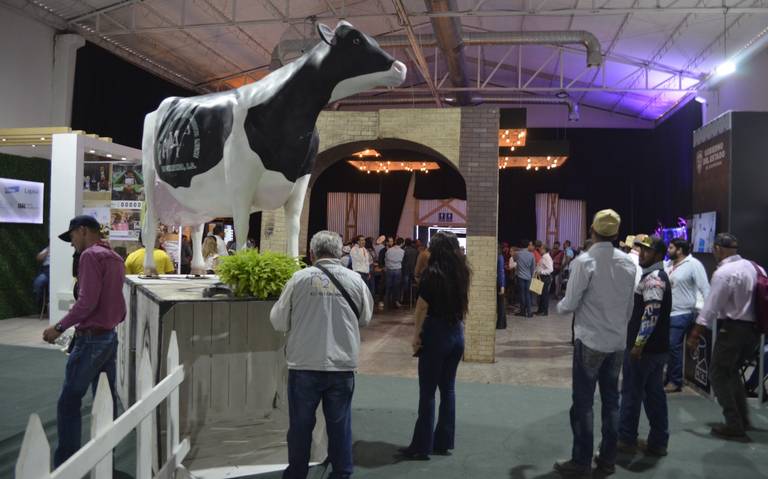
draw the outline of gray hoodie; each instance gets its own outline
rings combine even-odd
[[[358,273],[342,266],[338,259],[321,259],[316,262],[327,268],[345,288],[360,312],[359,322],[345,299],[323,272],[316,267],[309,267],[295,273],[286,285],[279,299],[270,312],[270,320],[275,330],[286,332],[288,336],[286,349],[288,368],[298,370],[331,371],[352,371],[357,368],[360,340],[359,327],[364,327],[372,320],[373,300],[369,289]]]

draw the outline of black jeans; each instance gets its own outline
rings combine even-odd
[[[723,410],[723,414],[727,425],[737,430],[743,430],[749,421],[745,390],[740,371],[740,366],[752,357],[758,345],[759,335],[753,322],[725,320],[719,322],[717,335],[712,357],[710,379],[714,393]]]
[[[430,454],[435,450],[448,450],[454,448],[455,428],[455,380],[458,366],[464,351],[464,335],[462,323],[450,324],[441,319],[428,317],[425,321],[422,333],[422,347],[419,357],[418,366],[419,388],[419,402],[418,415],[409,449],[417,453]],[[438,387],[440,392],[440,402],[438,420],[435,427],[435,394]]]
[[[539,302],[537,314],[546,315],[548,314],[549,301],[552,275],[541,275],[540,280],[544,283],[542,293],[539,298]]]

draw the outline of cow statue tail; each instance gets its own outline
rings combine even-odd
[[[142,238],[146,251],[143,268],[145,276],[158,276],[153,254],[158,222],[156,208],[154,202],[154,197],[156,182],[155,162],[154,161],[156,120],[157,112],[153,112],[146,115],[144,123],[142,146],[142,170],[144,177],[145,204],[146,208],[142,229]]]

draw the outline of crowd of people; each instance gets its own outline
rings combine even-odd
[[[583,246],[577,250],[573,249],[569,240],[563,242],[562,249],[560,242],[555,241],[551,247],[539,240],[532,241],[524,239],[516,247],[507,242],[500,243],[499,248],[497,284],[498,288],[497,329],[506,329],[506,312],[511,308],[518,316],[530,318],[536,315],[545,316],[549,315],[549,306],[551,294],[557,299],[562,297],[570,269],[569,265],[575,256],[585,249]],[[539,281],[541,288],[537,294],[530,291],[533,280]],[[537,310],[533,312],[534,302]]]
[[[415,300],[415,288],[427,265],[430,250],[418,240],[381,235],[375,241],[371,238],[360,235],[343,245],[342,250],[341,264],[359,274],[368,287],[375,300],[378,309],[399,309],[405,304],[411,305]]]
[[[765,270],[738,255],[739,240],[728,232],[716,235],[713,254],[719,265],[709,284],[703,265],[690,255],[690,245],[681,238],[667,244],[657,236],[635,235],[615,246],[621,220],[615,210],[602,210],[593,217],[590,239],[576,251],[568,241],[548,247],[540,241],[523,241],[518,249],[500,246],[498,269],[500,299],[516,289],[520,316],[532,318],[531,284],[538,279],[538,315],[548,315],[550,291],[558,298],[557,312],[573,316],[572,405],[569,412],[574,441],[570,459],[555,463],[554,469],[567,477],[589,477],[594,467],[604,474],[614,473],[617,455],[638,453],[661,457],[668,455],[669,427],[667,395],[681,390],[683,341],[694,351],[706,329],[719,328],[710,366],[711,387],[723,411],[724,422],[711,427],[711,435],[730,440],[747,440],[751,427],[741,366],[756,354],[764,311],[756,311],[756,291],[765,281]],[[431,455],[450,455],[455,446],[456,428],[455,378],[464,349],[464,321],[469,305],[470,267],[454,233],[435,233],[427,247],[409,239],[359,237],[345,246],[337,233],[321,230],[310,239],[310,266],[293,274],[269,315],[275,329],[286,333],[289,421],[287,478],[306,478],[316,410],[321,401],[327,425],[329,462],[334,470],[330,477],[343,478],[352,475],[351,404],[360,346],[360,328],[370,323],[375,307],[399,308],[413,290],[416,294],[412,351],[418,359],[419,400],[418,415],[409,445],[398,452],[405,460],[429,460]],[[77,216],[59,239],[71,243],[79,256],[76,272],[75,304],[63,319],[42,332],[45,341],[54,342],[68,327],[75,327],[64,385],[58,403],[59,442],[54,457],[55,466],[61,464],[80,447],[80,400],[102,371],[106,373],[114,396],[116,342],[115,327],[127,313],[121,289],[126,270],[141,262],[137,255],[125,262],[104,242],[99,223],[90,216]],[[596,388],[601,392],[602,439],[594,456],[593,405]],[[216,247],[216,255],[227,253],[220,229],[205,240]],[[639,437],[638,423],[643,407],[651,428],[646,440]],[[439,391],[440,403],[435,425],[435,393]],[[757,376],[749,379],[758,387],[763,383]],[[501,300],[503,317],[507,308]]]

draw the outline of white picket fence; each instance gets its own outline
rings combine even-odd
[[[112,451],[133,429],[137,429],[136,460],[136,479],[152,479],[152,420],[156,409],[166,398],[167,425],[165,462],[159,469],[154,478],[172,478],[190,448],[189,438],[179,442],[179,386],[184,378],[184,368],[180,365],[176,332],[172,331],[167,358],[167,376],[158,384],[153,386],[153,375],[147,350],[142,355],[137,372],[137,402],[114,421],[113,416],[113,402],[105,372],[100,375],[92,409],[91,424],[91,440],[64,463],[54,470],[50,470],[50,447],[38,414],[30,416],[15,470],[15,479],[80,479],[89,473],[91,479],[113,478]]]

